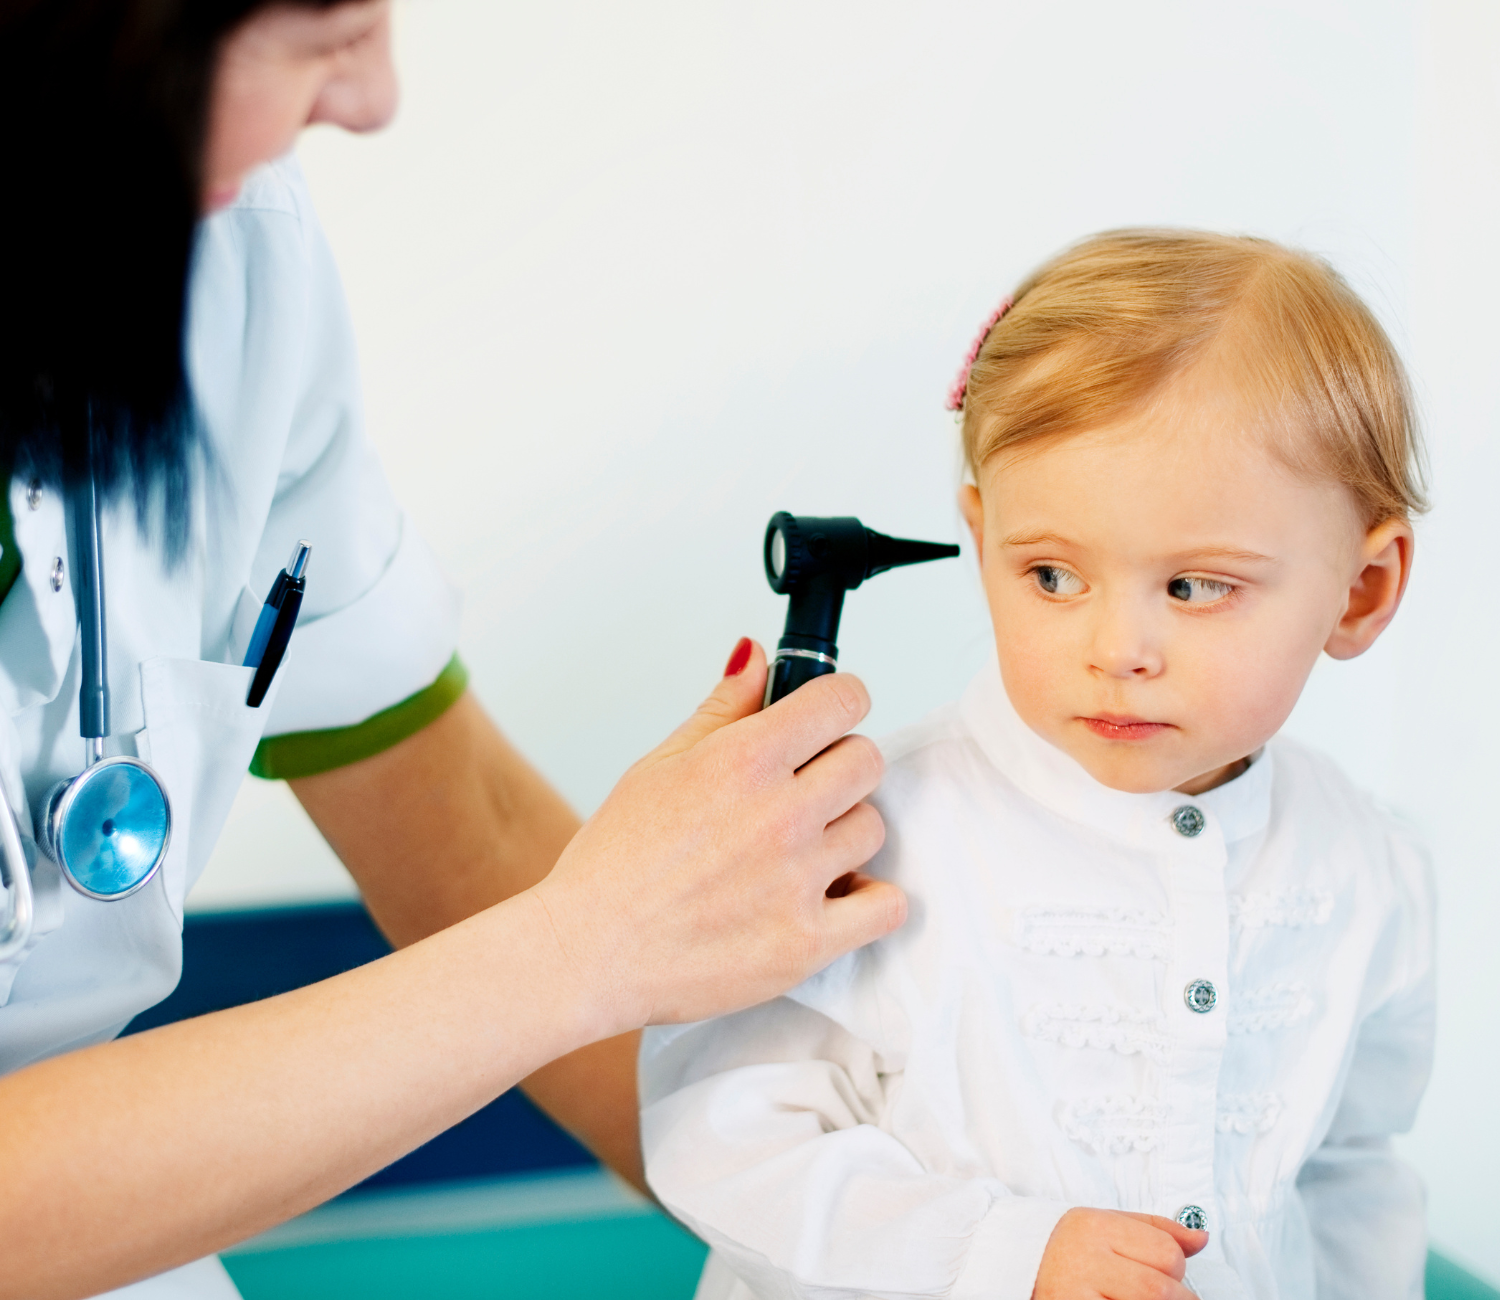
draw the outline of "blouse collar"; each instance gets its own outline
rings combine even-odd
[[[1249,768],[1237,778],[1195,797],[1170,790],[1147,795],[1117,791],[1098,782],[1076,761],[1035,733],[1019,718],[1004,689],[997,662],[993,657],[968,688],[958,705],[961,718],[987,758],[1024,793],[1058,815],[1108,835],[1140,846],[1160,846],[1180,839],[1173,831],[1172,814],[1185,805],[1193,805],[1217,823],[1225,843],[1259,832],[1269,821],[1273,761],[1267,747],[1252,756]]]

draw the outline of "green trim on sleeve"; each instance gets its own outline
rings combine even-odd
[[[304,777],[346,766],[385,751],[434,722],[464,693],[468,683],[468,671],[456,653],[433,683],[400,702],[352,726],[271,736],[262,739],[249,766],[250,774],[264,779],[283,780]]]

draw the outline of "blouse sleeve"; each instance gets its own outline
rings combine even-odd
[[[315,753],[304,743],[280,746],[276,775],[297,775],[368,755],[370,737],[349,732],[381,714],[376,747],[401,739],[400,728],[430,721],[432,687],[463,673],[454,658],[460,610],[458,592],[393,495],[365,426],[355,339],[335,261],[294,156],[254,174],[236,204],[204,222],[197,247],[189,315],[189,361],[195,396],[211,450],[212,485],[226,480],[209,507],[242,525],[263,520],[244,559],[248,577],[230,619],[227,647],[205,646],[205,657],[239,661],[272,580],[300,538],[312,543],[305,603],[279,678],[279,690],[266,730],[270,737],[315,735]]]
[[[1426,1250],[1425,1195],[1421,1180],[1392,1150],[1391,1136],[1410,1130],[1430,1073],[1435,1023],[1431,885],[1424,855],[1413,845],[1396,846],[1405,897],[1400,912],[1404,970],[1393,993],[1368,1014],[1361,1024],[1340,1100],[1326,1138],[1299,1172],[1298,1185],[1314,1239],[1319,1300],[1375,1300],[1380,1297],[1423,1297]]]
[[[901,1071],[889,1069],[873,1048],[825,1015],[788,998],[722,1020],[649,1033],[642,1057],[643,1142],[649,1183],[670,1211],[706,1240],[762,1300],[944,1297],[950,1300],[1029,1300],[1044,1248],[1066,1204],[1014,1196],[996,1179],[959,1177],[930,1170],[882,1126],[889,1100],[901,1086]]]

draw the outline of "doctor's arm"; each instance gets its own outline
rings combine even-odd
[[[72,1300],[149,1276],[223,1248],[318,1204],[460,1120],[553,1058],[648,1023],[697,1020],[762,1000],[901,922],[905,901],[893,887],[866,881],[835,899],[828,886],[868,859],[881,840],[878,816],[860,803],[879,779],[879,756],[868,741],[839,738],[868,705],[852,678],[825,678],[756,716],[765,660],[758,654],[742,679],[727,679],[683,728],[629,772],[571,842],[546,880],[517,896],[373,963],[285,995],[60,1055],[0,1078],[0,1220],[7,1228],[0,1298]]]
[[[385,751],[352,764],[290,782],[292,790],[355,879],[377,924],[396,947],[409,945],[532,886],[549,872],[581,824],[576,814],[498,730],[471,693],[466,692],[432,723]],[[543,1067],[525,1080],[522,1088],[547,1112],[625,1178],[644,1190],[640,1155],[636,1078],[637,1031],[586,1046]]]

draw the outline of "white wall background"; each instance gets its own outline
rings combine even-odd
[[[1405,1147],[1430,1180],[1434,1237],[1454,1256],[1500,1280],[1500,1108],[1500,872],[1496,872],[1500,611],[1491,585],[1500,440],[1500,9],[1489,0],[1267,0],[1233,5],[1187,0],[890,4],[881,0],[500,4],[490,0],[423,0],[398,11],[406,101],[394,129],[366,141],[313,132],[301,152],[346,278],[363,353],[370,426],[402,497],[468,593],[462,649],[483,702],[582,811],[696,703],[742,631],[774,642],[782,612],[760,573],[760,531],[774,509],[857,514],[882,531],[956,539],[954,434],[942,395],[979,321],[1028,268],[1063,244],[1100,228],[1137,223],[1187,224],[1266,234],[1328,254],[1373,302],[1414,366],[1431,436],[1437,510],[1423,527],[1410,603],[1386,640],[1359,663],[1322,665],[1291,724],[1427,828],[1442,888],[1443,985],[1440,1060],[1422,1120]],[[851,597],[841,639],[845,663],[872,686],[876,732],[904,723],[957,692],[986,652],[988,630],[970,560],[884,576]],[[282,786],[249,782],[193,905],[210,907],[348,894],[348,881]]]

